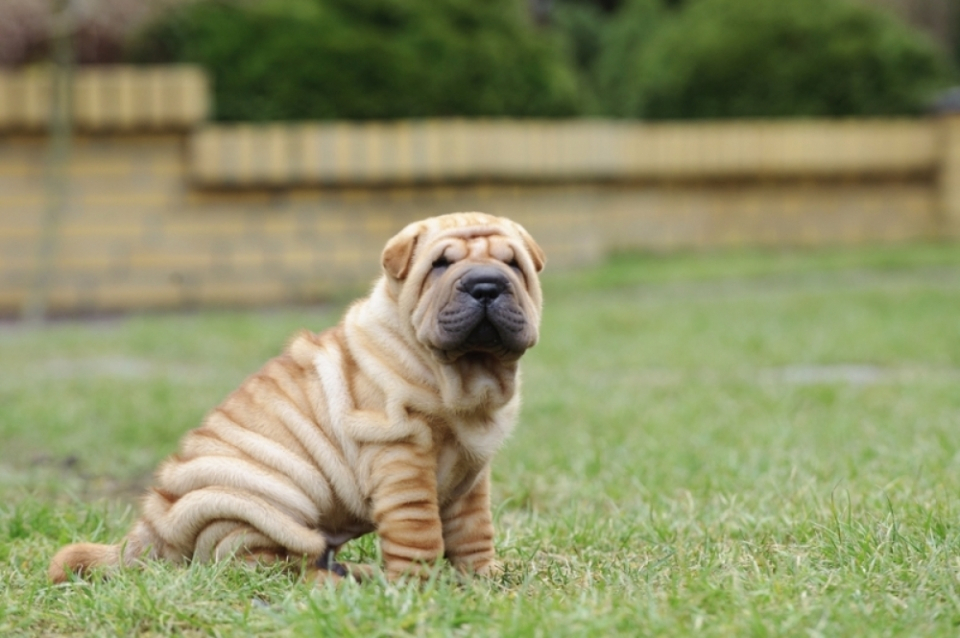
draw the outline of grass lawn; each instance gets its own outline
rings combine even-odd
[[[494,488],[499,550],[507,568],[502,580],[460,582],[446,574],[424,588],[380,583],[313,589],[279,570],[246,568],[234,563],[176,568],[159,563],[100,582],[50,586],[44,577],[48,560],[59,545],[79,539],[117,542],[134,519],[133,505],[156,463],[174,449],[176,439],[302,326],[320,330],[338,319],[341,307],[151,316],[55,323],[44,329],[0,324],[0,635],[81,634],[540,636],[570,635],[737,636],[957,635],[960,630],[960,246],[930,245],[897,248],[620,257],[597,269],[545,277],[546,308],[541,342],[524,360],[525,406],[518,431],[495,461]],[[376,560],[377,547],[370,536],[347,546],[349,560]]]

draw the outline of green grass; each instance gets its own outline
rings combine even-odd
[[[59,545],[78,539],[118,541],[135,516],[133,504],[158,460],[173,450],[177,438],[302,326],[320,329],[337,321],[341,308],[205,313],[57,323],[42,329],[0,325],[0,635],[36,634],[369,635],[553,636],[558,635],[742,636],[956,635],[960,630],[960,246],[929,246],[775,253],[762,251],[670,256],[621,256],[594,270],[546,276],[543,339],[524,361],[524,412],[518,431],[495,461],[494,486],[499,550],[508,568],[502,580],[459,582],[446,573],[424,588],[380,583],[313,589],[280,571],[227,564],[174,568],[160,563],[98,582],[50,586],[45,579],[46,563]],[[376,560],[374,539],[366,537],[347,550],[355,560]]]

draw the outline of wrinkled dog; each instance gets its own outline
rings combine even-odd
[[[218,560],[235,554],[251,561],[284,561],[308,565],[318,579],[363,576],[370,568],[336,563],[335,554],[345,542],[374,530],[378,533],[387,577],[422,576],[443,556],[461,571],[485,574],[496,570],[489,496],[490,461],[514,426],[518,409],[518,359],[537,342],[542,302],[538,277],[545,255],[522,226],[506,219],[478,213],[455,213],[411,224],[388,242],[382,254],[383,274],[368,297],[354,302],[339,325],[319,334],[303,332],[295,336],[285,351],[249,378],[182,439],[178,451],[158,468],[154,485],[143,500],[141,516],[125,539],[117,545],[75,544],[62,548],[53,559],[48,574],[55,583],[97,567],[131,566],[144,559],[166,559],[174,562]]]

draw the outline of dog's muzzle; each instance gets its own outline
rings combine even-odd
[[[523,352],[529,345],[524,335],[527,324],[525,317],[519,306],[511,281],[500,269],[493,267],[479,267],[468,270],[456,285],[456,291],[450,302],[440,311],[439,320],[441,347],[444,351],[510,353]]]

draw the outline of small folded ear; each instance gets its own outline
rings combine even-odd
[[[544,252],[541,247],[537,244],[529,233],[521,226],[518,223],[516,226],[523,242],[528,252],[532,259],[536,271],[541,272],[546,262],[546,257]]]
[[[398,280],[404,279],[408,274],[417,243],[420,235],[420,226],[412,225],[407,227],[388,241],[383,251],[381,259],[384,271],[390,276]]]

